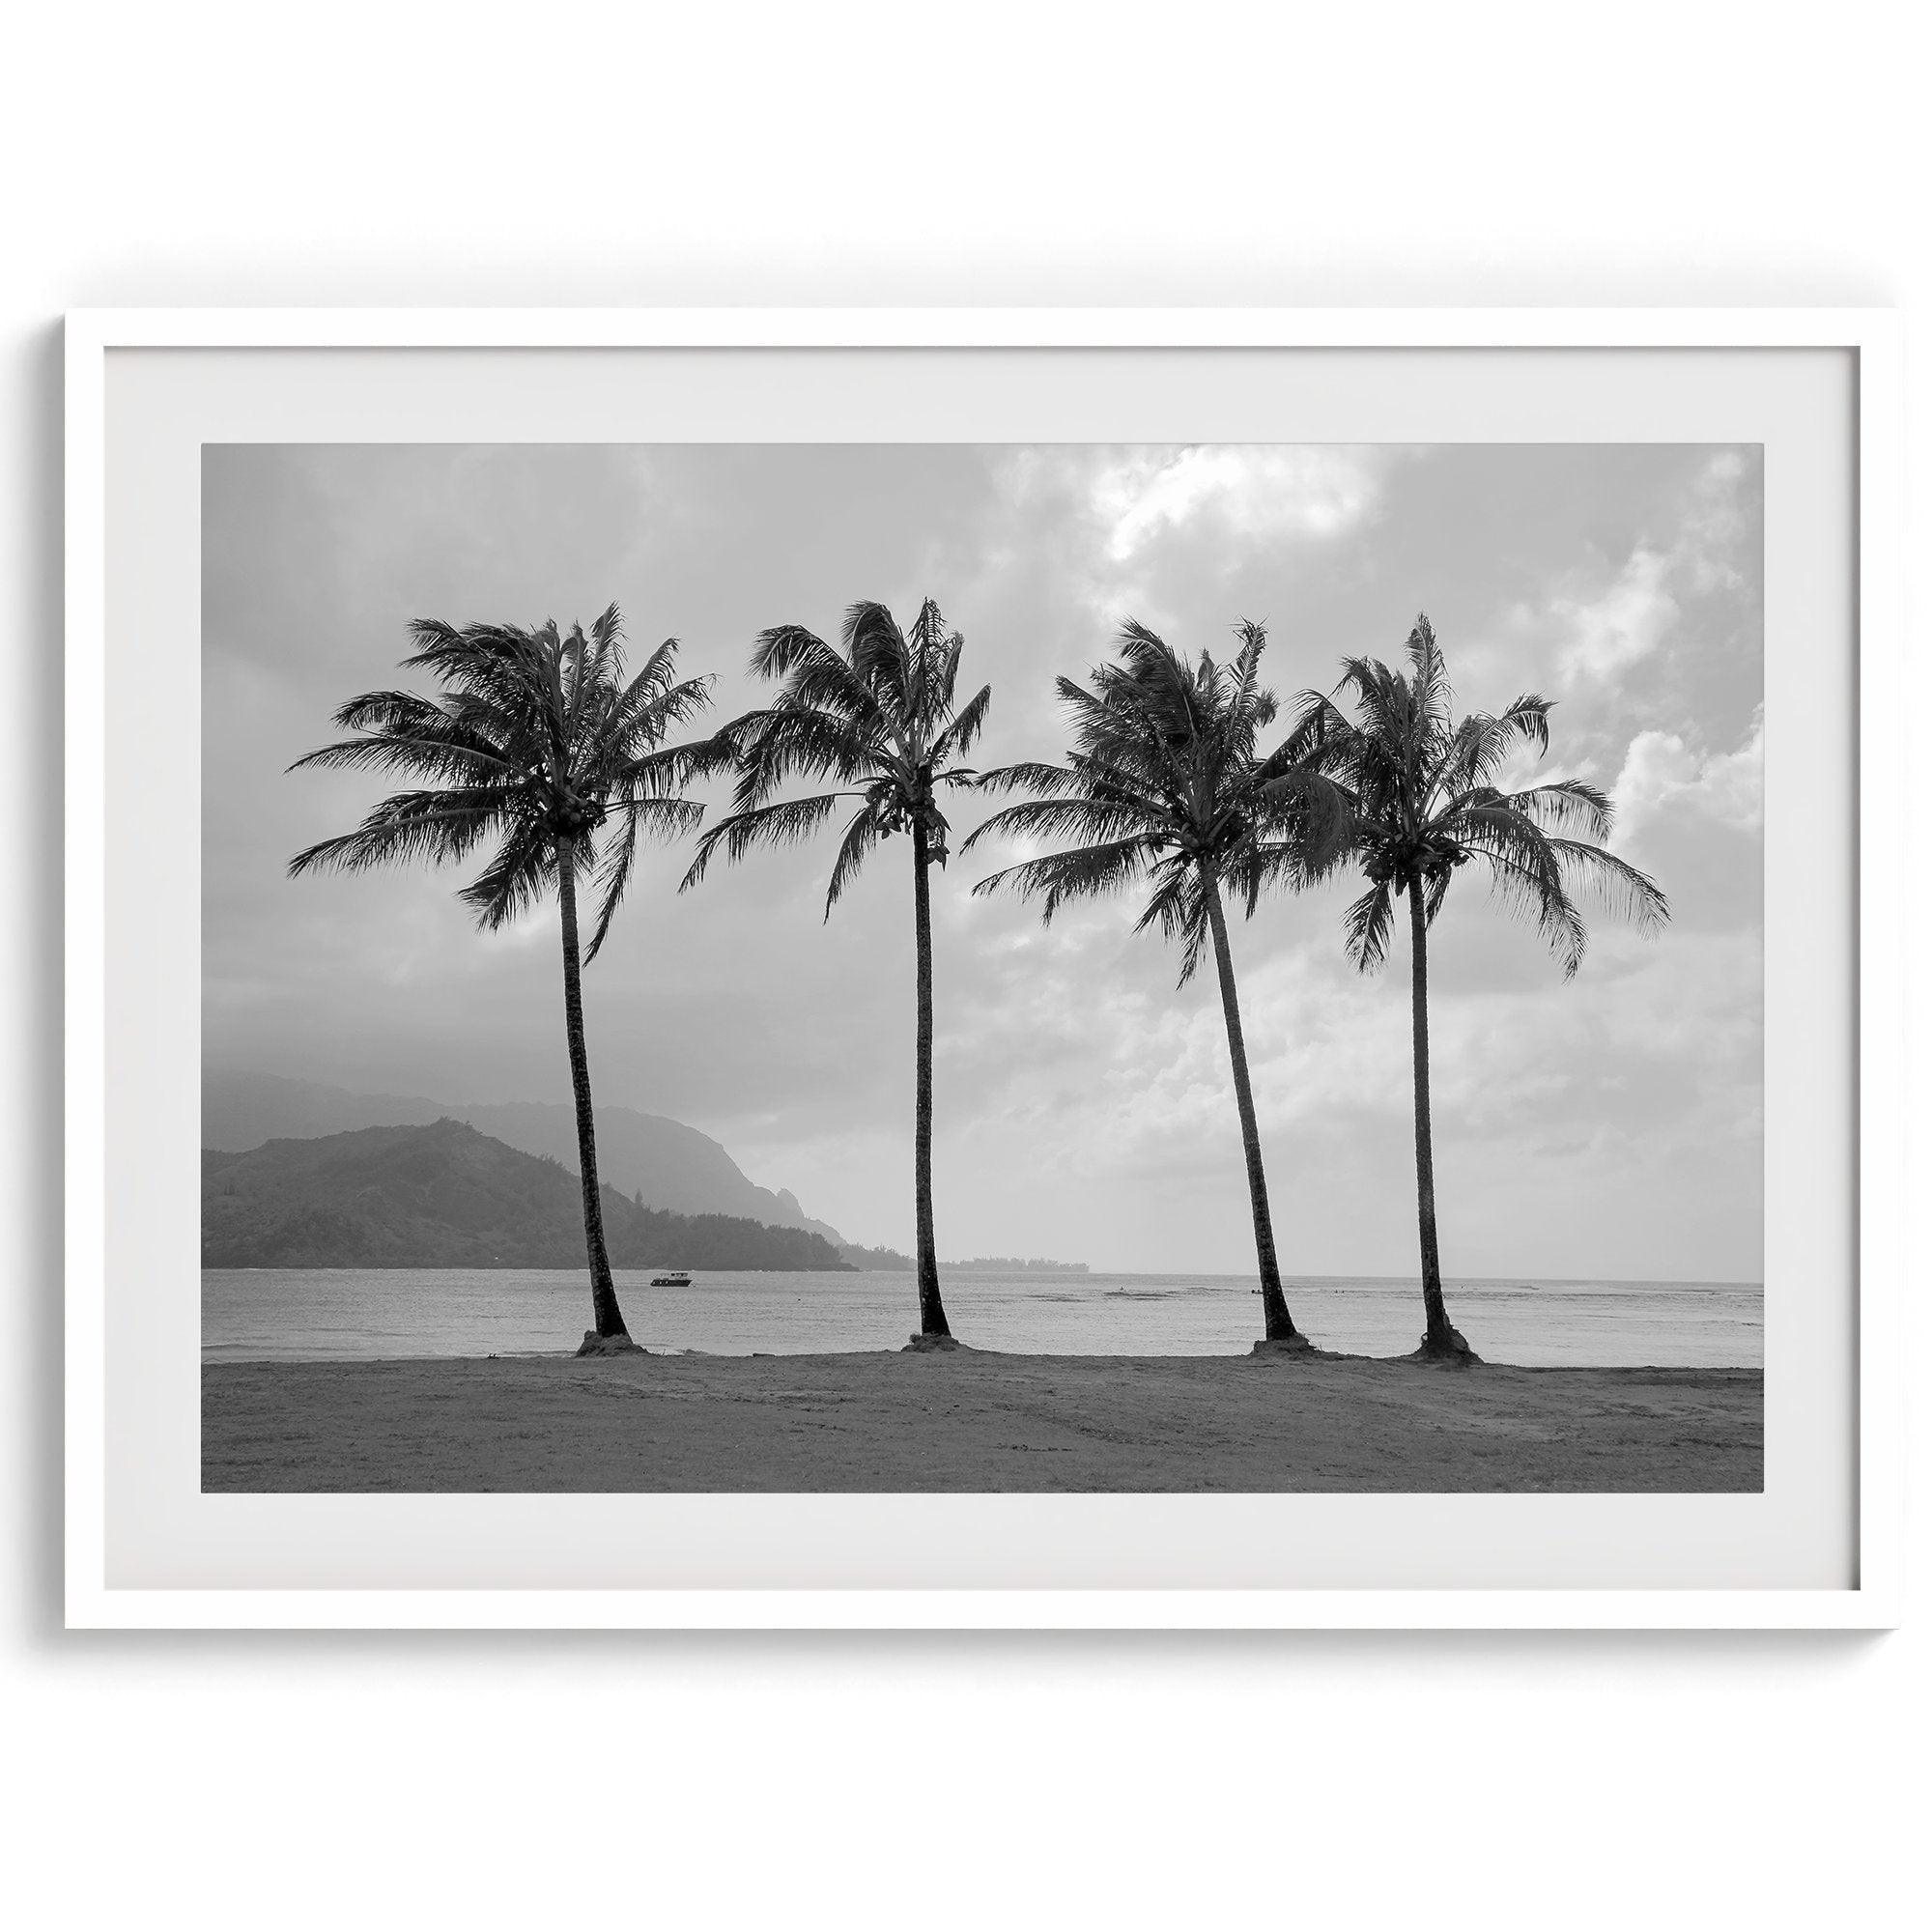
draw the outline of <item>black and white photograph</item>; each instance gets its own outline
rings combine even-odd
[[[1758,1492],[1764,1486],[1765,460],[1757,443],[207,443],[201,470],[201,1486],[208,1492]]]

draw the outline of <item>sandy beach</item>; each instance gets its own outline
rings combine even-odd
[[[566,1356],[210,1364],[203,1367],[203,1489],[214,1492],[1757,1492],[1762,1486],[1762,1375],[1754,1370],[1436,1368],[1356,1358],[1041,1356],[967,1351],[730,1357],[670,1354],[584,1361]]]

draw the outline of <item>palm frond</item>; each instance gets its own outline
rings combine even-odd
[[[1337,755],[1358,736],[1357,728],[1338,707],[1329,694],[1306,689],[1298,695],[1287,737],[1281,748],[1282,754],[1293,763],[1308,769],[1326,769],[1325,761]]]
[[[1526,745],[1542,757],[1548,750],[1548,714],[1553,702],[1532,693],[1519,697],[1501,714],[1470,713],[1451,733],[1432,778],[1434,790],[1441,792],[1468,789],[1491,783],[1514,750]]]
[[[1534,925],[1562,968],[1566,980],[1576,976],[1589,941],[1586,923],[1565,889],[1560,869],[1552,879],[1545,870],[1499,846],[1482,845],[1472,848],[1490,867],[1492,895],[1508,913]]]
[[[615,802],[608,810],[608,822],[612,824],[611,841],[602,860],[599,876],[599,907],[591,941],[582,957],[587,966],[600,952],[633,877],[637,848],[641,838],[668,839],[696,830],[704,815],[704,806],[695,801],[669,796],[640,796]]]
[[[1555,838],[1549,841],[1565,870],[1608,910],[1629,922],[1642,936],[1653,936],[1669,921],[1670,911],[1667,895],[1647,873],[1596,845],[1565,838]]]
[[[1304,772],[1325,776],[1348,796],[1355,850],[1373,886],[1349,911],[1346,935],[1350,956],[1363,966],[1378,964],[1386,952],[1391,894],[1418,892],[1426,918],[1433,922],[1462,863],[1481,857],[1502,904],[1536,925],[1568,975],[1576,973],[1588,934],[1571,888],[1579,881],[1606,905],[1650,931],[1669,916],[1656,882],[1603,849],[1611,830],[1611,801],[1581,780],[1557,780],[1503,794],[1492,781],[1519,749],[1548,753],[1550,699],[1525,693],[1499,714],[1474,713],[1452,724],[1447,665],[1425,615],[1408,635],[1406,678],[1373,659],[1346,659],[1339,690],[1352,704],[1352,719],[1330,697],[1305,693],[1284,749]]]
[[[474,881],[461,890],[458,896],[476,913],[479,925],[489,930],[498,929],[530,906],[554,877],[557,862],[554,842],[541,827],[527,824],[519,826]]]
[[[845,655],[857,676],[880,703],[902,720],[909,720],[913,710],[913,677],[906,639],[887,606],[867,600],[855,603],[845,612],[841,636]]]
[[[1071,764],[1060,766],[1037,762],[1019,762],[980,774],[978,783],[980,789],[999,794],[1026,790],[1045,797],[1077,794],[1086,788],[1082,773]]]
[[[1312,867],[1303,850],[1296,841],[1257,838],[1230,857],[1219,873],[1228,893],[1239,901],[1245,916],[1253,918],[1262,898],[1272,892],[1299,893],[1320,882],[1332,867]]]
[[[493,791],[473,795],[444,791],[401,793],[380,802],[355,831],[321,841],[298,853],[288,864],[292,878],[322,867],[359,871],[386,863],[426,858],[439,863],[460,860],[505,818],[502,794]]]
[[[1344,915],[1346,952],[1350,959],[1363,972],[1376,971],[1385,962],[1393,925],[1393,895],[1388,881],[1378,881],[1348,907]]]
[[[1108,842],[1043,856],[1015,865],[978,882],[972,890],[980,897],[1007,886],[1025,899],[1038,901],[1043,922],[1049,923],[1058,909],[1068,898],[1095,896],[1117,889],[1145,871],[1154,855],[1144,836],[1137,835]]]
[[[1343,784],[1318,771],[1294,763],[1281,751],[1258,765],[1242,789],[1257,830],[1296,854],[1296,887],[1321,879],[1345,861],[1353,850],[1358,827],[1354,795]]]
[[[469,783],[518,781],[525,776],[513,763],[496,753],[456,740],[384,733],[336,742],[302,755],[286,768],[290,772],[311,769],[388,771],[420,778]]]
[[[867,856],[885,835],[876,805],[868,801],[851,819],[842,838],[828,885],[824,917],[828,922],[831,911],[862,867]]]
[[[975,829],[961,847],[963,854],[985,837],[1064,838],[1072,838],[1097,843],[1134,835],[1160,836],[1141,811],[1088,795],[1024,801],[999,810]]]
[[[1419,614],[1406,639],[1406,648],[1411,667],[1411,677],[1406,688],[1411,703],[1411,728],[1421,735],[1433,728],[1446,729],[1450,692],[1445,662],[1427,613]]]
[[[729,754],[709,741],[687,747],[666,743],[670,730],[687,723],[709,701],[710,678],[675,682],[675,639],[659,645],[634,679],[624,677],[621,614],[612,603],[589,626],[454,625],[429,617],[412,622],[410,668],[432,672],[443,688],[436,699],[402,691],[368,692],[340,708],[336,724],[357,736],[307,754],[294,768],[386,770],[408,774],[429,786],[384,799],[355,831],[306,848],[290,865],[296,873],[329,865],[353,869],[418,858],[440,864],[468,857],[486,838],[501,840],[481,873],[459,895],[488,926],[514,917],[555,880],[554,848],[568,842],[578,870],[595,868],[600,825],[611,823],[614,838],[603,860],[603,904],[590,951],[594,957],[625,891],[639,836],[692,829],[701,808],[672,795],[679,784],[715,768]]]
[[[949,630],[936,601],[927,596],[908,635],[908,717],[923,735],[942,725],[952,715],[957,669],[963,650],[963,638]]]
[[[955,717],[952,706],[964,640],[948,628],[935,601],[927,597],[909,632],[903,632],[883,603],[856,602],[845,612],[838,648],[795,624],[761,632],[752,660],[754,671],[782,685],[772,704],[739,719],[717,736],[730,748],[736,768],[732,814],[706,832],[680,890],[696,885],[718,851],[734,860],[761,841],[792,842],[817,830],[839,797],[862,797],[866,804],[846,826],[828,890],[828,914],[875,841],[909,829],[925,863],[945,865],[949,826],[936,799],[939,788],[976,783],[979,776],[955,762],[979,734],[990,702],[990,688],[983,690]],[[847,788],[816,799],[781,800],[775,796],[793,781],[834,782]]]
[[[1135,929],[1156,927],[1182,947],[1182,981],[1194,972],[1208,934],[1208,900],[1225,884],[1252,912],[1263,890],[1302,885],[1337,864],[1352,846],[1351,801],[1345,787],[1278,750],[1263,754],[1259,736],[1277,717],[1276,699],[1259,681],[1267,634],[1260,623],[1242,621],[1236,657],[1224,666],[1206,651],[1190,664],[1149,627],[1131,618],[1121,627],[1115,661],[1094,669],[1087,686],[1064,677],[1056,684],[1069,720],[1073,748],[1063,765],[1017,764],[983,774],[979,786],[991,793],[1032,795],[992,814],[967,839],[967,848],[991,836],[1083,839],[1083,847],[1032,860],[995,874],[976,891],[1007,885],[1056,907],[1067,895],[1113,890],[1151,871],[1153,888]]]
[[[1508,807],[1557,832],[1579,831],[1599,843],[1609,838],[1613,823],[1613,809],[1609,799],[1602,790],[1579,780],[1555,781],[1505,796]]]
[[[991,689],[989,685],[982,688],[957,714],[934,741],[930,756],[934,766],[942,766],[953,758],[967,754],[982,727],[990,707]]]
[[[796,845],[819,829],[847,794],[842,792],[784,801],[734,812],[712,827],[700,838],[695,857],[679,888],[680,894],[699,883],[715,853],[722,849],[727,861],[736,862],[756,847]]]
[[[1136,933],[1158,924],[1165,941],[1180,944],[1181,952],[1177,986],[1184,986],[1193,978],[1208,941],[1210,930],[1208,904],[1208,887],[1198,867],[1176,863],[1171,859],[1161,867],[1156,887],[1135,923]]]
[[[600,774],[601,781],[611,788],[648,797],[668,797],[695,783],[729,773],[736,766],[737,747],[721,733],[708,738],[659,746],[633,755],[616,756]]]
[[[763,679],[773,680],[786,677],[808,657],[822,654],[836,656],[827,643],[803,626],[787,624],[768,628],[757,635],[751,663],[753,672]]]
[[[783,682],[787,700],[800,707],[817,709],[845,717],[861,729],[878,730],[886,724],[877,698],[839,651],[799,625],[782,625],[758,634],[750,668],[763,680]]]
[[[765,804],[777,788],[791,779],[818,780],[830,778],[851,784],[871,777],[890,750],[853,721],[831,711],[794,702],[787,697],[765,711],[749,715],[735,729],[738,773],[733,808],[742,810]]]
[[[626,684],[613,677],[611,682],[611,698],[600,735],[619,744],[638,731],[649,729],[646,721],[652,719],[674,686],[678,641],[674,637],[659,643]],[[690,682],[691,688],[707,695],[716,681],[710,673]]]

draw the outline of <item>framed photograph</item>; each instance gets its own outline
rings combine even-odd
[[[68,319],[68,1620],[82,1627],[1878,1627],[1896,1620],[1900,1563],[1904,951],[1894,877],[1904,830],[1900,378],[1892,319],[1845,311],[711,311],[80,312]]]

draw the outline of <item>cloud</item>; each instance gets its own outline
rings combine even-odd
[[[1746,584],[1743,551],[1751,527],[1744,496],[1755,470],[1742,450],[1722,449],[1708,458],[1675,498],[1667,542],[1646,535],[1635,542],[1608,582],[1574,580],[1551,593],[1540,607],[1522,603],[1512,613],[1512,628],[1521,631],[1545,630],[1557,636],[1561,676],[1565,686],[1610,683],[1654,653],[1678,628],[1688,601],[1739,590]]]
[[[1562,661],[1565,682],[1588,678],[1606,682],[1654,651],[1677,622],[1681,610],[1667,583],[1677,564],[1673,554],[1639,545],[1632,554],[1609,588],[1595,599],[1552,598],[1546,613],[1565,633]]]
[[[1702,747],[1694,733],[1645,729],[1633,739],[1612,793],[1621,828],[1632,834],[1669,810],[1686,807],[1726,825],[1757,832],[1763,825],[1764,715],[1760,704],[1744,740],[1733,752],[1713,753]]]
[[[1318,554],[1374,525],[1384,509],[1388,472],[1408,452],[1393,446],[1191,445],[1054,446],[1009,451],[996,475],[996,486],[1009,503],[1015,546],[1037,546],[1045,532],[1057,532],[1064,582],[1082,610],[1112,625],[1128,613],[1167,624],[1194,618],[1202,586],[1260,568],[1271,580],[1299,553]]]
[[[1742,451],[1728,448],[1716,454],[1704,465],[1693,483],[1678,544],[1679,562],[1693,587],[1700,595],[1717,589],[1735,590],[1746,581],[1739,557],[1749,529],[1744,507],[1744,493],[1752,469]]]
[[[1341,535],[1373,516],[1380,500],[1384,458],[1378,450],[1324,446],[1190,445],[1179,448],[1145,447],[1122,452],[1103,464],[1090,480],[1090,503],[1106,532],[1105,551],[1114,561],[1126,562],[1168,532],[1206,523],[1243,542],[1271,539],[1321,540]]]

